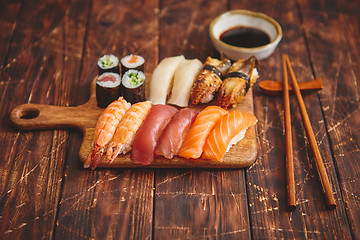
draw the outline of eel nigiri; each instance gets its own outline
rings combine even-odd
[[[183,55],[179,55],[181,56],[177,56],[165,58],[160,62],[154,70],[150,81],[149,88],[149,99],[147,99],[153,103],[151,104],[165,104],[169,93],[170,93],[173,82],[175,70],[179,65],[181,61],[185,59]]]
[[[139,129],[137,134],[133,143],[130,157],[133,162],[139,164],[148,165],[152,163],[154,158],[154,151],[159,138],[167,124],[169,123],[171,119],[179,110],[169,105],[162,105],[153,105],[143,123]]]
[[[201,60],[196,59],[190,60],[183,60],[178,67],[175,72],[174,77],[174,81],[170,97],[168,101],[169,104],[173,104],[182,107],[187,107],[189,102],[190,94],[195,78],[202,66]]]
[[[152,106],[150,102],[140,102],[132,105],[129,109],[124,115],[119,124],[116,130],[112,140],[107,150],[106,156],[106,160],[111,163],[120,153],[125,154],[131,150],[131,146],[135,138],[137,132],[150,110]]]
[[[84,164],[84,168],[88,168],[91,164],[91,168],[94,170],[100,161],[103,154],[105,150],[106,145],[110,142],[119,123],[125,113],[129,108],[130,104],[121,97],[119,99],[111,103],[103,112],[99,118],[95,128],[94,137],[94,144],[91,149],[89,154]]]
[[[257,70],[255,66],[257,63],[257,59],[253,56],[247,59],[241,59],[235,62],[228,70],[225,78],[220,88],[217,99],[217,105],[225,109],[229,107],[235,107],[247,93],[259,77]]]
[[[192,87],[190,96],[192,104],[198,104],[199,102],[206,103],[210,102],[213,98],[215,93],[220,87],[222,83],[222,77],[229,67],[230,67],[231,63],[229,59],[225,59],[221,61],[214,58],[208,57],[203,65],[203,67],[196,77],[194,83]]]
[[[195,119],[199,112],[197,110],[189,108],[183,108],[174,116],[164,130],[162,134],[159,139],[158,143],[155,150],[155,155],[162,155],[168,159],[172,159],[178,152],[183,142],[185,137],[189,131]]]
[[[222,160],[226,152],[235,144],[243,138],[247,129],[252,126],[256,124],[257,119],[253,114],[237,111],[232,111],[222,117],[217,123],[214,128],[209,135],[204,147],[202,158],[220,161]]]
[[[204,109],[198,114],[183,143],[178,153],[179,156],[186,158],[193,158],[195,159],[200,157],[203,151],[204,146],[207,138],[217,122],[219,121],[221,117],[228,113],[228,111],[216,106],[209,106]]]

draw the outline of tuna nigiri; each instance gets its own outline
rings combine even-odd
[[[232,111],[222,117],[215,126],[209,135],[206,141],[202,157],[206,159],[221,161],[226,152],[230,149],[231,146],[235,144],[243,138],[247,129],[248,128],[256,124],[257,119],[253,114],[237,111]]]
[[[112,140],[107,150],[106,158],[110,163],[121,153],[125,154],[130,151],[133,142],[136,134],[142,123],[151,109],[151,102],[140,102],[131,106],[125,114],[121,120],[116,130]]]
[[[159,139],[158,143],[155,150],[155,155],[162,155],[168,159],[172,159],[178,152],[182,144],[185,137],[189,131],[195,119],[199,112],[197,110],[189,108],[183,108],[175,115],[164,130],[162,134]]]
[[[139,164],[148,165],[152,163],[154,158],[154,151],[159,138],[167,124],[169,123],[171,119],[178,111],[176,108],[168,105],[154,105],[150,110],[146,118],[138,131],[133,144],[130,157],[133,162]]]
[[[221,117],[228,113],[228,111],[216,106],[208,106],[199,113],[196,118],[194,123],[186,137],[178,153],[179,156],[186,158],[193,158],[195,159],[200,157],[203,151],[204,146],[207,138],[217,122],[219,121]]]

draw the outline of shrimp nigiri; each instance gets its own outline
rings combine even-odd
[[[199,112],[197,110],[190,108],[183,108],[174,116],[164,130],[162,134],[159,139],[158,143],[155,150],[155,155],[162,155],[166,158],[171,159],[176,155],[180,148],[195,119]]]
[[[91,168],[94,170],[100,161],[102,156],[105,151],[106,145],[110,142],[117,127],[121,119],[127,110],[131,105],[121,97],[119,99],[111,103],[104,111],[99,118],[95,128],[94,139],[94,143],[87,158],[86,159],[84,164],[84,168],[88,168],[91,164]]]
[[[228,113],[228,111],[219,107],[215,106],[208,106],[199,113],[196,118],[195,121],[185,139],[178,153],[179,156],[186,158],[193,158],[195,159],[200,157],[203,151],[204,146],[207,138],[217,122],[219,121],[221,117]]]
[[[146,118],[138,131],[133,144],[130,157],[133,162],[138,164],[147,165],[151,164],[154,159],[154,151],[159,138],[167,124],[169,123],[171,119],[179,110],[174,107],[167,105],[158,104],[152,106]]]
[[[106,160],[110,162],[110,163],[121,153],[125,154],[130,151],[133,142],[136,134],[142,123],[151,109],[151,102],[140,102],[132,105],[122,118],[116,130],[112,140],[107,150],[106,156]]]
[[[225,154],[230,148],[231,146],[235,144],[243,138],[247,129],[248,128],[256,124],[257,119],[253,114],[237,111],[231,111],[220,119],[208,137],[205,144],[204,149],[202,156],[204,159],[208,159],[220,161],[222,160]]]

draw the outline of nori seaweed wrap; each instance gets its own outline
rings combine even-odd
[[[122,77],[128,70],[135,69],[133,70],[138,70],[144,72],[144,65],[145,61],[143,57],[138,55],[134,55],[132,54],[121,58],[121,71]]]
[[[122,92],[124,99],[131,103],[132,104],[139,102],[145,101],[145,75],[142,71],[134,70],[127,70],[129,71],[125,72],[122,78]]]
[[[118,99],[121,95],[121,79],[119,74],[115,73],[103,73],[97,78],[96,85],[96,93],[97,105],[102,108],[106,108],[110,103]]]
[[[113,55],[104,55],[97,61],[99,75],[100,75],[106,72],[111,72],[115,73],[120,74],[119,65],[119,61],[117,57]]]

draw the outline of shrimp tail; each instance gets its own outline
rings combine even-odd
[[[92,170],[94,170],[99,162],[100,162],[102,156],[104,152],[104,150],[102,147],[95,145],[91,148],[91,149],[89,154],[84,163],[84,168],[89,168],[91,165]]]
[[[96,147],[95,145],[93,152],[94,150],[93,154],[93,157],[91,163],[91,169],[94,170],[96,168],[102,157],[104,152],[104,148],[100,147]]]
[[[94,154],[94,147],[92,147],[89,154],[84,163],[84,167],[83,165],[84,168],[89,168],[91,164]]]
[[[107,162],[112,162],[113,151],[113,147],[114,147],[112,143],[111,143],[108,148],[106,154],[106,158],[105,158]]]
[[[113,153],[111,161],[113,161],[121,152],[123,148],[121,147],[123,146],[116,146],[114,149],[114,153]]]
[[[118,146],[110,146],[107,151],[106,156],[106,160],[110,163],[112,163],[117,156],[119,155],[122,149],[122,144],[121,146],[117,145]]]

